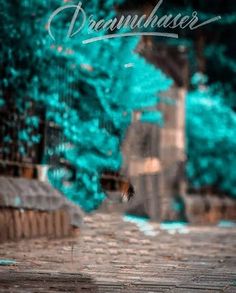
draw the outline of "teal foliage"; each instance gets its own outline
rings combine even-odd
[[[190,186],[197,190],[212,190],[219,193],[224,193],[236,197],[236,173],[235,169],[236,157],[236,146],[235,142],[236,132],[235,112],[236,104],[236,58],[235,51],[236,51],[234,35],[236,19],[236,5],[235,1],[228,0],[222,1],[220,0],[210,1],[201,0],[197,1],[185,0],[173,1],[163,2],[158,15],[170,14],[175,15],[179,14],[191,16],[193,11],[197,11],[200,23],[214,17],[221,15],[221,20],[209,24],[194,31],[187,29],[189,28],[175,30],[179,35],[179,39],[168,39],[167,42],[172,45],[183,46],[187,47],[189,54],[190,73],[193,78],[193,90],[188,94],[186,110],[187,116],[187,173]],[[206,75],[198,74],[199,70]]]
[[[160,112],[154,111],[149,111],[147,112],[143,112],[141,116],[141,119],[139,119],[143,122],[145,122],[157,124],[160,126],[163,124],[163,118]]]
[[[61,152],[61,156],[76,169],[76,180],[66,185],[67,170],[63,169],[58,176],[51,176],[52,182],[70,198],[79,204],[87,211],[94,210],[105,197],[100,186],[100,176],[106,170],[119,170],[122,162],[120,147],[132,118],[132,112],[157,105],[158,99],[156,93],[167,89],[171,82],[166,77],[134,52],[139,40],[135,38],[108,40],[83,46],[82,41],[87,38],[87,28],[84,28],[76,38],[62,44],[55,45],[63,48],[57,58],[68,58],[65,52],[70,51],[70,61],[63,62],[63,78],[70,78],[70,80],[63,80],[64,84],[59,81],[59,86],[65,86],[61,90],[61,94],[55,95],[51,98],[47,113],[47,117],[61,127],[66,138],[69,143],[65,149]],[[88,9],[85,4],[85,10],[100,16],[102,11],[101,5],[97,9],[95,4]],[[146,121],[153,123],[159,121],[159,115]],[[115,16],[111,8],[109,14],[102,14],[105,18]],[[59,97],[69,95],[70,99],[69,103]],[[88,36],[94,38],[97,34]]]
[[[176,15],[180,12],[182,16],[187,15],[191,16],[194,10],[198,13],[199,21],[201,23],[218,15],[222,17],[219,21],[213,22],[194,31],[187,29],[189,28],[179,29],[176,31],[179,35],[179,39],[168,39],[167,42],[174,45],[186,46],[188,49],[190,61],[190,68],[192,74],[200,70],[209,77],[209,83],[221,82],[221,88],[224,89],[224,100],[232,107],[236,107],[236,98],[235,94],[236,90],[236,58],[235,51],[236,51],[234,34],[236,21],[236,2],[229,0],[213,0],[209,5],[209,1],[201,0],[197,1],[193,0],[180,0],[178,1],[170,0],[168,1],[164,1],[158,13],[160,15],[169,14]],[[201,69],[202,63],[199,67],[200,60],[206,64]]]
[[[216,191],[236,197],[236,171],[235,167],[236,161],[236,113],[226,104],[221,91],[219,87],[210,87],[203,87],[190,92],[187,98],[187,153],[188,157],[187,168],[187,174],[191,185],[197,190],[206,187],[213,187]]]
[[[155,68],[134,52],[140,39],[134,38],[126,38],[101,41],[85,45],[81,42],[88,38],[87,25],[74,38],[65,38],[68,28],[68,23],[71,19],[74,11],[69,10],[65,13],[57,16],[52,28],[55,36],[55,42],[50,38],[47,31],[47,21],[51,13],[64,2],[54,0],[50,1],[23,1],[2,1],[1,22],[3,29],[0,36],[7,40],[0,57],[5,64],[1,86],[4,93],[9,93],[10,97],[20,110],[24,113],[27,102],[33,102],[38,109],[43,109],[47,121],[56,125],[61,129],[63,138],[61,142],[48,150],[43,161],[53,163],[53,157],[59,157],[59,163],[55,168],[51,168],[48,175],[52,184],[85,210],[90,211],[96,208],[103,200],[105,195],[101,189],[100,182],[101,174],[106,170],[119,170],[122,163],[120,147],[132,118],[132,112],[137,111],[145,112],[146,108],[155,106],[159,99],[158,93],[165,90],[170,86],[171,82],[164,74]],[[122,2],[113,0],[101,2],[97,0],[82,2],[87,15],[93,14],[95,18],[110,19],[116,15],[114,6]],[[25,141],[32,140],[34,144],[40,140],[37,135],[32,136],[28,129],[38,127],[39,121],[37,116],[33,115],[26,120],[26,129],[22,129],[19,133],[20,140]],[[157,111],[153,115],[147,114],[143,116],[143,121],[151,123],[159,123],[161,114]],[[106,32],[90,32],[89,38],[102,35]]]

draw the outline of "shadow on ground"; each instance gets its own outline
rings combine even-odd
[[[47,273],[14,272],[13,272],[10,271],[6,272],[1,272],[0,277],[0,292],[8,293],[9,292],[13,293],[18,292],[31,292],[29,293],[38,292],[80,292],[93,293],[98,292],[98,287],[95,283],[93,279],[83,274]]]

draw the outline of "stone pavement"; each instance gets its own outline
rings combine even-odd
[[[202,227],[191,227],[175,230],[162,230],[159,224],[153,222],[150,226],[140,223],[141,231],[135,223],[124,221],[120,214],[108,214],[96,213],[85,218],[85,223],[80,235],[73,239],[55,240],[48,241],[47,239],[23,241],[16,243],[8,243],[0,245],[0,259],[14,259],[18,262],[15,266],[7,267],[0,266],[0,292],[141,292],[178,292],[182,293],[197,292],[236,292],[236,228]]]

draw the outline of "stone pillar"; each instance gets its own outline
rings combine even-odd
[[[160,68],[174,80],[173,87],[164,95],[172,99],[173,103],[166,103],[164,96],[162,104],[157,105],[164,117],[164,127],[160,127],[156,125],[143,124],[138,121],[138,112],[134,116],[134,121],[130,128],[123,146],[123,151],[125,163],[123,169],[123,173],[129,177],[135,188],[136,192],[136,196],[128,206],[127,211],[139,215],[145,215],[156,221],[171,220],[177,220],[179,217],[179,213],[175,199],[180,196],[185,192],[184,175],[185,151],[185,97],[187,89],[188,79],[188,66],[186,50],[181,47],[180,48],[156,47],[153,44],[152,48],[145,48],[145,46],[140,46],[140,52],[147,60]]]
[[[161,104],[160,108],[165,118],[165,123],[164,127],[160,129],[160,134],[158,143],[159,147],[159,154],[158,154],[162,167],[159,176],[158,185],[159,183],[158,191],[159,203],[161,207],[161,220],[178,220],[178,211],[176,206],[175,208],[175,198],[181,195],[183,191],[181,188],[184,177],[185,147],[185,89],[174,86],[167,95],[172,97],[174,102],[173,105]]]

